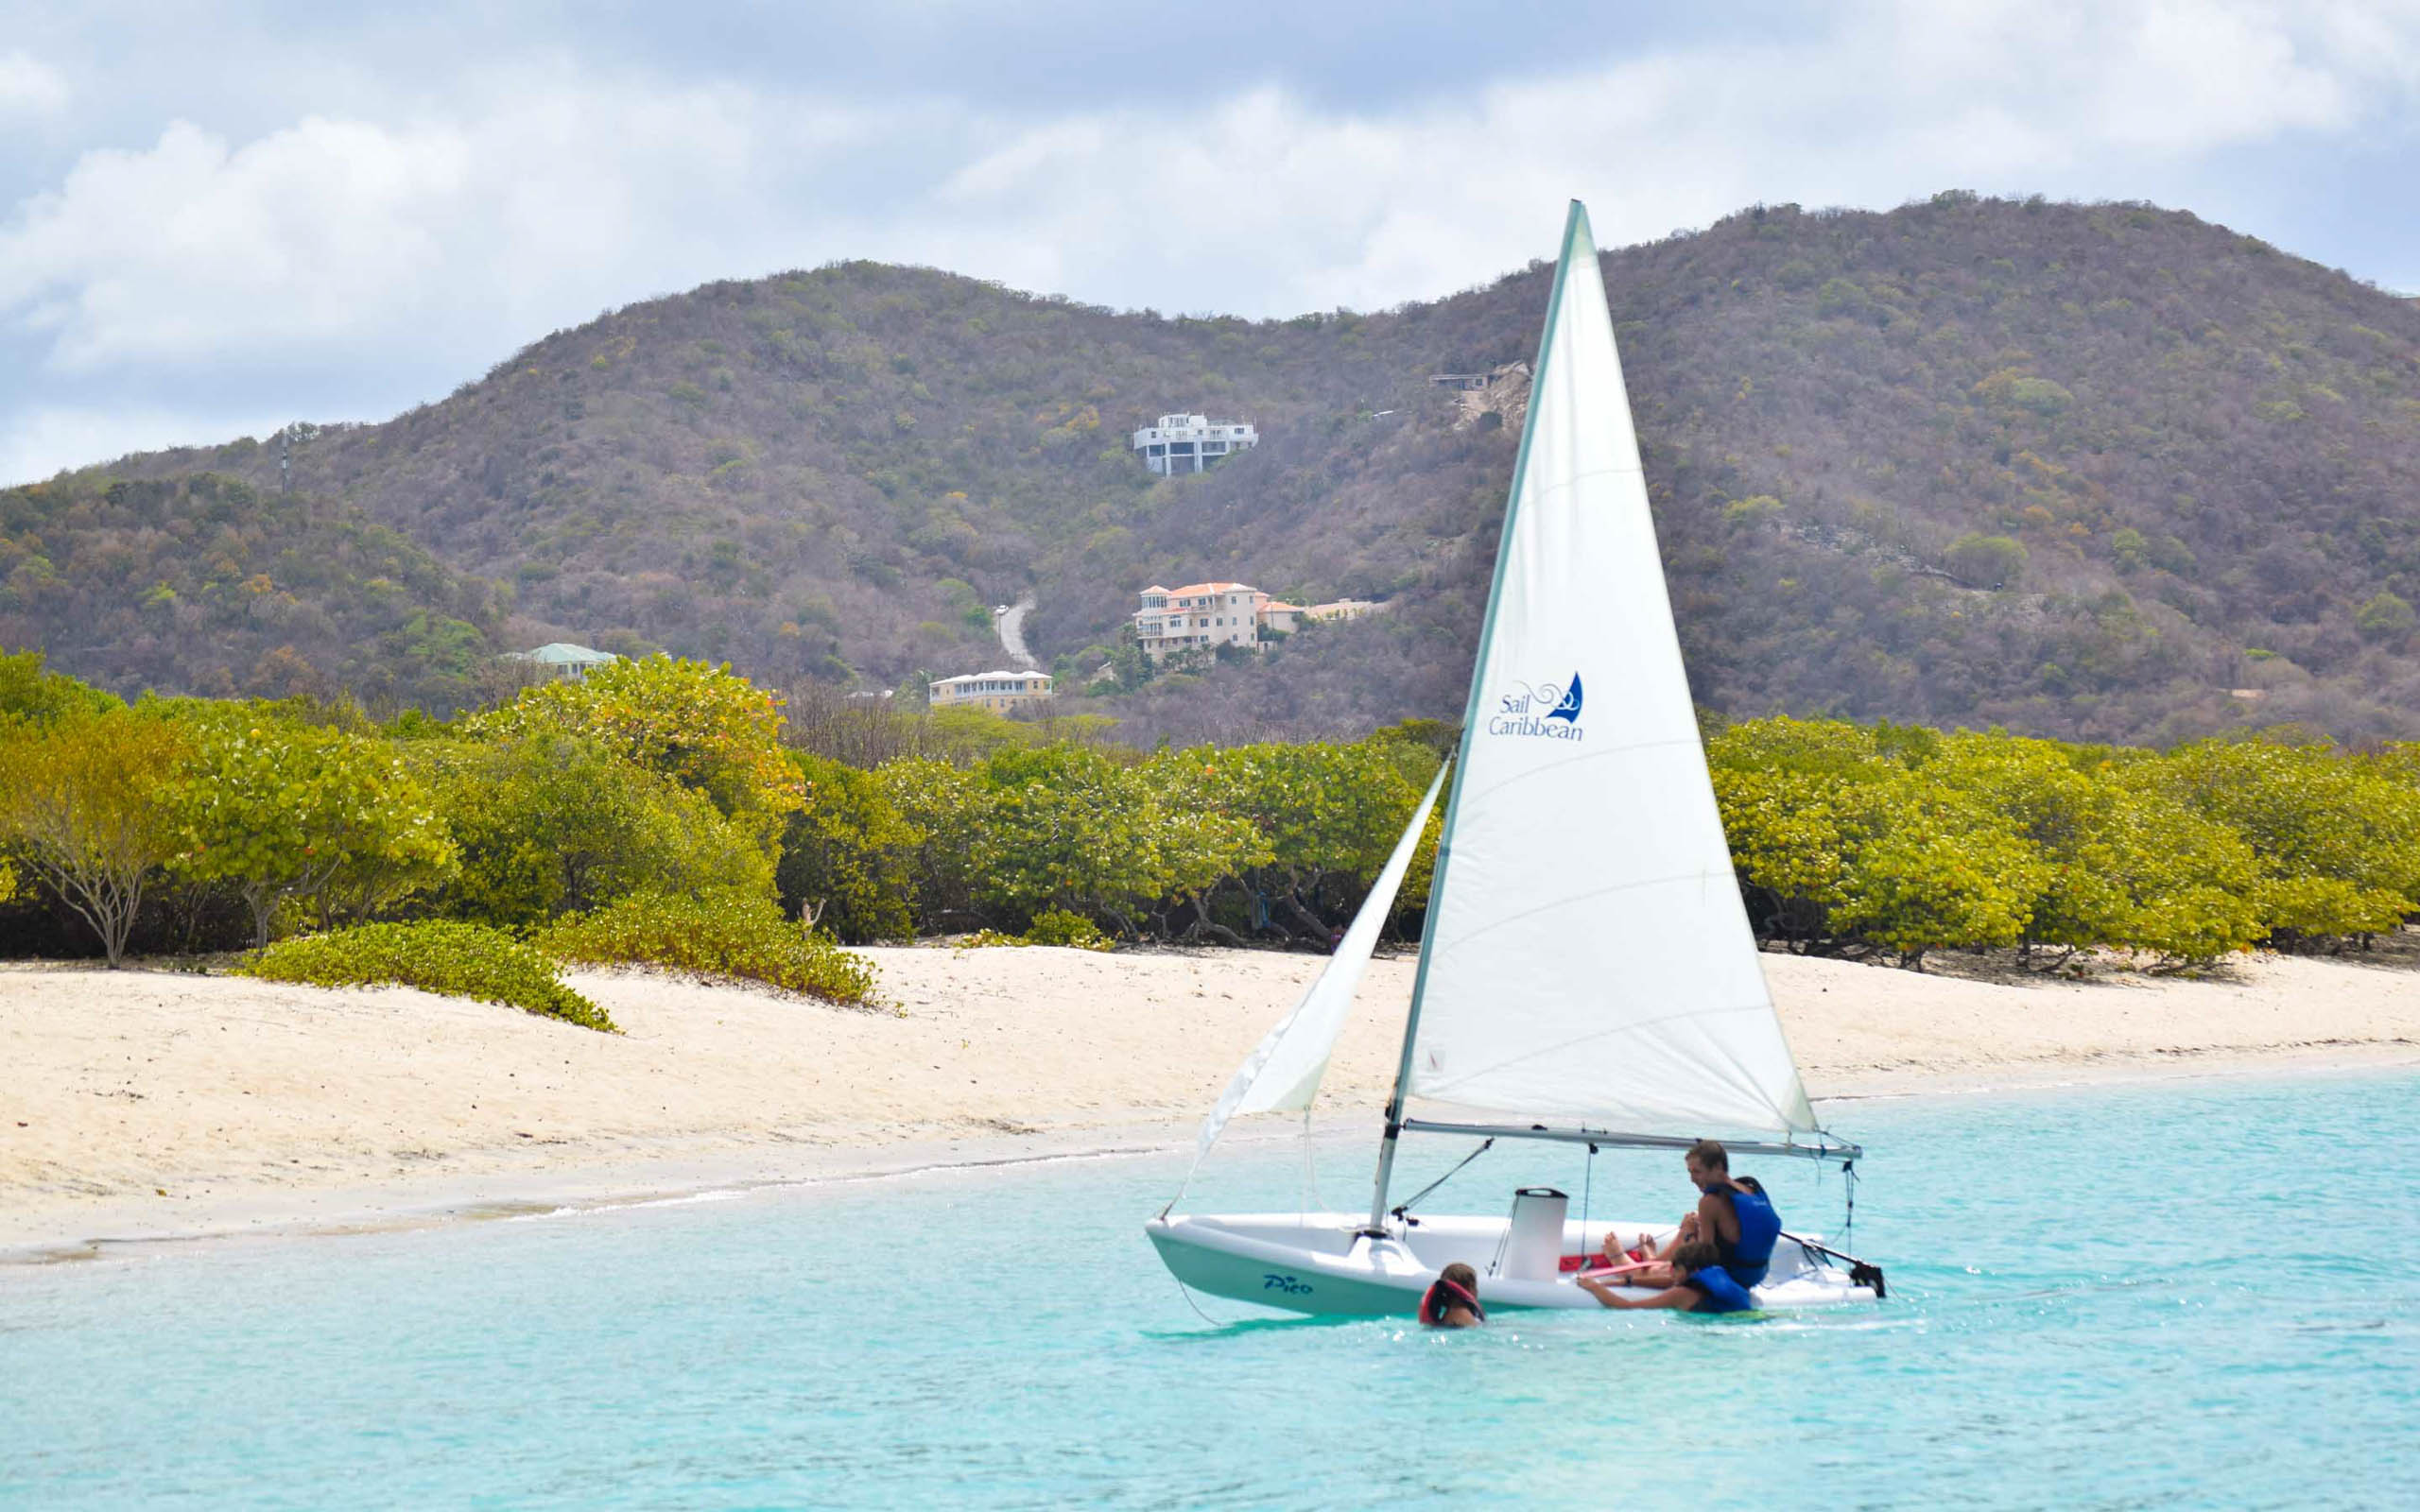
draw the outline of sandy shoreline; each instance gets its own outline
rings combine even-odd
[[[873,950],[891,1012],[871,1013],[644,973],[579,973],[573,979],[629,1030],[614,1038],[491,1006],[401,990],[329,992],[233,978],[38,967],[0,969],[0,1259],[72,1258],[125,1243],[198,1235],[353,1228],[988,1161],[1182,1146],[1217,1088],[1321,964],[1315,957],[1240,952],[1096,954],[1063,950]],[[2420,971],[2335,960],[2257,958],[2216,980],[1978,981],[1772,955],[1767,969],[1810,1091],[1820,1100],[2030,1087],[2108,1079],[2420,1062]],[[1347,1124],[1384,1099],[1411,963],[1375,962],[1328,1078],[1323,1108]]]

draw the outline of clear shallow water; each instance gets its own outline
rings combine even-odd
[[[1052,1505],[1623,1504],[2414,1506],[2420,1497],[2420,1078],[2403,1074],[1844,1105],[1833,1121],[1869,1146],[1855,1246],[1887,1263],[1894,1297],[1881,1308],[1740,1320],[1599,1313],[1503,1314],[1486,1331],[1445,1337],[1388,1321],[1301,1322],[1207,1298],[1205,1324],[1160,1268],[1138,1227],[1173,1191],[1184,1161],[1156,1156],[947,1174],[399,1234],[198,1247],[131,1261],[0,1272],[0,1505],[515,1506]],[[1577,1158],[1498,1148],[1433,1200],[1439,1211],[1491,1211],[1521,1181],[1582,1185]],[[1188,1207],[1293,1206],[1303,1161],[1284,1146],[1234,1151]],[[1691,1195],[1668,1156],[1600,1159],[1596,1211],[1670,1217]],[[1768,1179],[1793,1227],[1838,1228],[1839,1181],[1742,1162]],[[1365,1190],[1368,1141],[1319,1146],[1320,1183],[1340,1205]],[[1438,1145],[1411,1164],[1422,1181],[1461,1152]]]

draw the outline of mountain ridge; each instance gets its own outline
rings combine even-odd
[[[558,638],[725,659],[766,681],[894,682],[919,667],[946,675],[997,660],[988,606],[1036,593],[1028,637],[1063,670],[1090,675],[1146,582],[1235,577],[1286,595],[1390,597],[1390,614],[1299,638],[1256,665],[1167,680],[1101,704],[1132,737],[1345,732],[1402,716],[1458,714],[1516,436],[1476,424],[1426,375],[1530,358],[1545,298],[1543,263],[1439,300],[1275,321],[1121,314],[931,270],[853,262],[647,301],[535,342],[451,397],[378,424],[331,428],[291,448],[302,513],[356,516],[427,553],[458,609],[495,583],[481,613],[449,613],[492,649]],[[1602,254],[1684,644],[1700,700],[1725,713],[1827,713],[2154,742],[2286,718],[2355,739],[2420,734],[2420,679],[2408,664],[2420,553],[2420,307],[2180,212],[1948,195],[1884,213],[1753,207],[1698,232]],[[0,585],[36,555],[103,620],[151,589],[121,525],[71,520],[113,484],[220,475],[265,497],[277,489],[277,447],[241,442],[138,456],[0,494]],[[1263,441],[1201,477],[1154,480],[1127,451],[1125,431],[1176,409],[1253,421]],[[65,648],[60,665],[107,682],[197,683],[206,645],[180,660],[154,642],[149,664]],[[0,642],[70,647],[57,605],[0,587]],[[458,701],[475,691],[462,674],[387,676],[399,696]],[[284,642],[232,629],[227,657],[267,656]]]

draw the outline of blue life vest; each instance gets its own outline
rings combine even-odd
[[[1709,1267],[1693,1273],[1683,1284],[1698,1292],[1700,1299],[1692,1310],[1701,1313],[1730,1313],[1754,1310],[1756,1305],[1747,1289],[1720,1267]]]
[[[1768,1273],[1771,1257],[1781,1231],[1781,1218],[1764,1194],[1735,1189],[1729,1193],[1740,1231],[1737,1243],[1723,1246],[1723,1267],[1742,1287],[1760,1284]]]

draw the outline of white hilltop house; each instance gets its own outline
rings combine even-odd
[[[1132,449],[1142,455],[1150,471],[1162,475],[1201,472],[1224,456],[1257,445],[1255,427],[1247,422],[1224,421],[1214,423],[1205,416],[1195,414],[1160,415],[1155,424],[1132,432]]]
[[[932,708],[975,707],[1004,713],[1026,705],[1046,700],[1052,696],[1053,679],[1048,674],[1027,670],[998,670],[938,679],[931,683],[929,703]]]
[[[1380,607],[1371,601],[1347,599],[1306,608],[1278,600],[1253,586],[1237,582],[1212,581],[1169,588],[1156,584],[1142,591],[1132,620],[1138,646],[1155,662],[1174,653],[1214,650],[1222,644],[1264,648],[1262,630],[1290,634],[1305,622],[1360,618]]]

